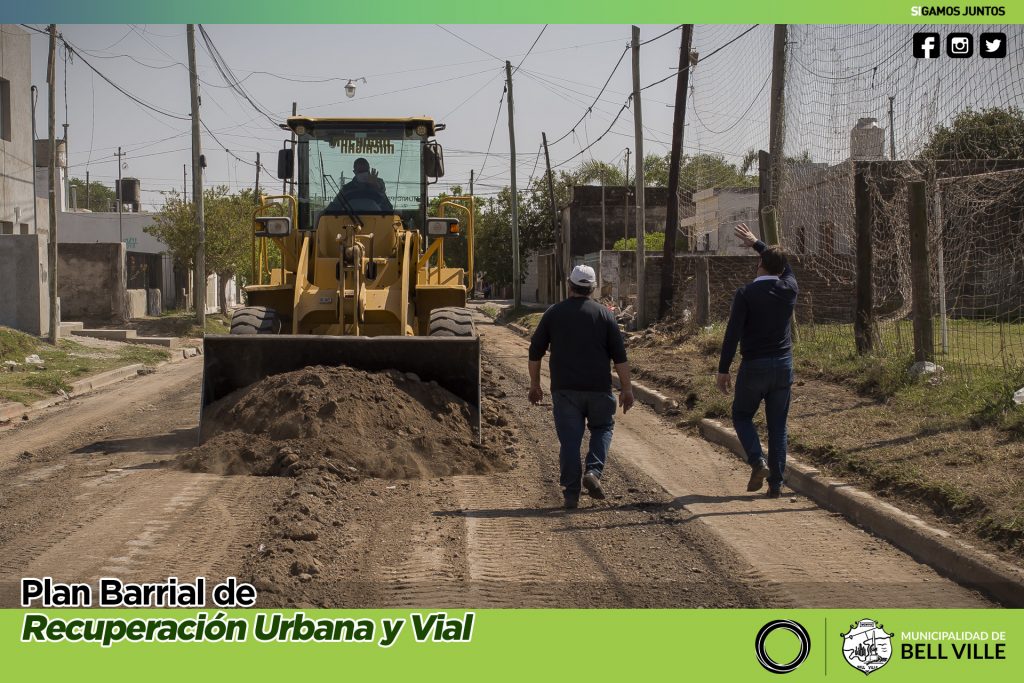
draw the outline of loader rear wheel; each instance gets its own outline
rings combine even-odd
[[[468,337],[476,337],[476,332],[471,311],[465,308],[457,307],[444,307],[433,310],[430,315],[429,336]]]
[[[236,310],[232,316],[230,334],[235,335],[270,334],[279,334],[281,330],[281,322],[275,309],[266,307],[247,307]]]

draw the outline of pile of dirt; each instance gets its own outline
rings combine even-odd
[[[307,470],[321,470],[346,480],[367,477],[400,479],[486,472],[505,467],[492,439],[476,444],[473,426],[475,415],[468,404],[434,382],[422,382],[416,375],[392,370],[370,373],[346,367],[316,366],[268,377],[229,395],[210,406],[204,420],[211,436],[201,445],[178,457],[178,466],[192,471],[279,476],[296,476]]]

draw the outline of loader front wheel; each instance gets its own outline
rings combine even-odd
[[[457,307],[444,307],[433,310],[430,315],[429,336],[434,337],[446,336],[451,337],[476,337],[476,332],[471,311],[465,308]]]
[[[281,330],[281,322],[275,309],[266,307],[245,307],[235,311],[232,316],[230,334],[235,335],[270,334],[279,334]]]

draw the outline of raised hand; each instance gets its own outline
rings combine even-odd
[[[745,246],[749,247],[753,246],[758,239],[745,223],[740,223],[734,227],[734,234]]]

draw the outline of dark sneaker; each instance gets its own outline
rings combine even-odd
[[[582,484],[590,496],[596,499],[606,499],[599,478],[596,473],[592,471],[588,471],[584,476],[582,480]]]
[[[566,496],[564,500],[563,508],[569,510],[578,508],[579,501],[578,497],[570,497]]]
[[[775,499],[780,498],[781,494],[781,488],[775,488],[769,487],[769,488],[766,494],[766,498]]]
[[[764,483],[765,478],[769,475],[769,470],[763,458],[756,465],[752,466],[751,475],[747,485],[747,491],[752,492],[760,490]]]

